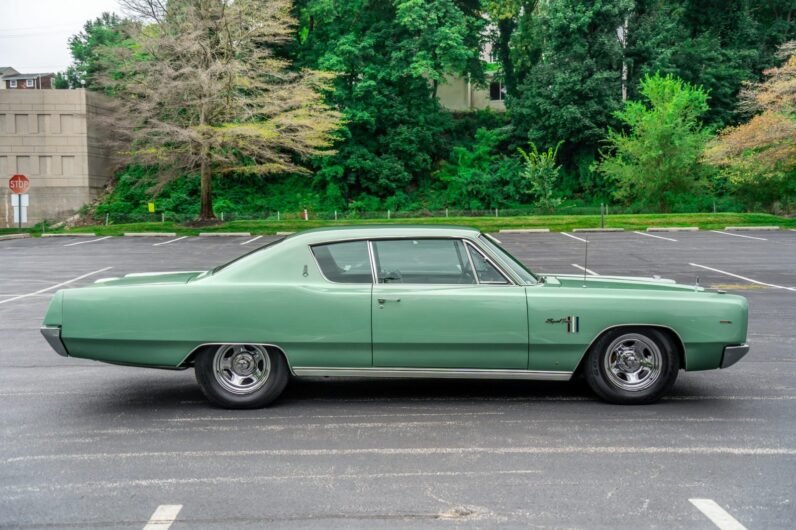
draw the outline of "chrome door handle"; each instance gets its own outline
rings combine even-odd
[[[399,302],[402,300],[399,298],[391,299],[381,298],[380,298],[376,300],[379,304],[383,304],[387,302]]]

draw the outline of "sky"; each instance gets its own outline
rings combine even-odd
[[[121,12],[116,0],[0,0],[0,67],[11,66],[21,73],[38,73],[63,71],[71,62],[67,41],[73,35],[80,32],[85,22],[100,16],[103,11]]]

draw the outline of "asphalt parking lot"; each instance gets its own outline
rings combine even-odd
[[[240,255],[274,238],[55,238],[0,241],[0,528],[294,528],[482,527],[617,528],[794,528],[796,513],[796,231],[726,233],[705,231],[692,233],[496,234],[506,247],[537,272],[583,273],[585,239],[590,241],[586,274],[660,276],[724,289],[749,297],[751,354],[728,370],[681,374],[671,396],[654,406],[624,407],[599,403],[582,383],[531,383],[527,382],[302,380],[293,382],[274,407],[253,412],[215,409],[203,399],[191,371],[175,372],[120,367],[56,356],[38,332],[54,286],[77,287],[101,278],[135,272],[204,269]]]

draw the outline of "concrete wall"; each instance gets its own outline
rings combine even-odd
[[[96,118],[106,111],[103,105],[104,97],[78,88],[78,90],[35,90],[24,91],[6,90],[0,93],[0,218],[0,226],[9,226],[13,223],[12,197],[7,185],[8,178],[17,173],[26,175],[32,181],[29,192],[28,226],[46,219],[50,221],[63,219],[75,213],[80,207],[94,199],[101,193],[111,176],[110,158],[102,142],[104,136]]]

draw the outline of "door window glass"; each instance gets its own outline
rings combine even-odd
[[[486,284],[508,284],[509,282],[501,272],[482,254],[469,245],[467,245],[468,250],[472,258],[473,263],[478,279],[479,283]]]
[[[408,239],[406,240],[386,240],[373,242],[379,283],[432,284],[476,284],[475,278],[463,244],[459,239]]]
[[[312,246],[312,251],[325,278],[335,283],[372,283],[372,275],[366,241],[353,241]]]

